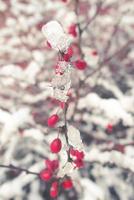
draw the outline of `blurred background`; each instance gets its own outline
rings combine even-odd
[[[13,165],[39,173],[44,167],[44,158],[54,159],[54,155],[50,154],[49,145],[50,140],[55,137],[56,129],[48,130],[47,123],[48,116],[59,108],[59,104],[54,99],[51,95],[50,87],[50,83],[54,73],[54,68],[58,59],[57,52],[49,47],[45,38],[41,30],[43,25],[51,20],[58,20],[63,27],[64,31],[72,36],[72,45],[74,53],[72,61],[82,57],[87,62],[88,66],[85,71],[81,71],[74,69],[72,75],[72,87],[70,93],[69,107],[67,115],[68,122],[79,129],[85,147],[85,163],[84,167],[73,174],[74,188],[68,191],[61,190],[57,200],[134,200],[134,0],[67,0],[0,0],[0,167],[0,200],[50,200],[49,193],[50,184],[40,180],[37,176],[16,170],[5,169],[2,165]],[[83,31],[79,36],[79,27]]]

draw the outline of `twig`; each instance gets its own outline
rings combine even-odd
[[[6,168],[10,170],[15,170],[19,172],[25,172],[26,174],[30,174],[37,175],[38,177],[39,173],[30,171],[24,168],[17,167],[11,164],[9,165],[4,165],[0,164],[0,168]]]
[[[94,15],[84,27],[81,31],[81,34],[83,34],[83,33],[88,27],[96,18],[99,14],[101,8],[104,2],[103,0],[102,2],[98,2],[97,5],[97,9],[95,14]]]
[[[134,42],[133,40],[128,41],[127,43],[114,53],[112,55],[105,59],[101,62],[100,63],[98,68],[90,73],[88,76],[87,75],[83,81],[82,79],[81,86],[89,79],[87,78],[89,78],[95,74],[103,68],[104,68],[106,63],[107,63],[112,59],[117,56],[130,44]]]
[[[64,113],[64,123],[65,123],[63,127],[63,130],[64,132],[67,145],[70,146],[69,143],[67,132],[67,118],[66,118],[68,106],[66,102],[65,104]]]

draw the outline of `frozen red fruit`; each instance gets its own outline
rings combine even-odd
[[[53,172],[54,171],[57,169],[58,169],[59,165],[59,161],[57,160],[51,160],[47,159],[46,161],[45,159],[45,164],[47,168],[48,169]]]
[[[58,138],[55,139],[51,142],[50,147],[52,153],[56,153],[60,152],[62,145],[62,143],[60,139]]]
[[[75,157],[76,155],[77,159],[82,160],[84,157],[84,153],[85,152],[76,150],[75,153]]]
[[[59,161],[57,160],[53,160],[51,161],[52,165],[52,170],[55,170],[59,168]]]
[[[75,156],[76,154],[76,150],[75,150],[72,148],[70,148],[69,153],[70,151],[70,155]]]
[[[68,62],[71,57],[72,57],[73,53],[73,48],[71,47],[69,47],[67,51],[67,53],[65,53],[63,57],[64,61]]]
[[[78,60],[74,62],[74,65],[77,69],[82,70],[83,70],[87,67],[87,63],[83,60]]]
[[[44,181],[49,181],[51,179],[52,175],[51,171],[47,169],[45,169],[41,171],[40,174],[40,178]]]
[[[83,160],[79,159],[76,159],[74,162],[75,166],[79,168],[81,168],[85,165],[84,164]]]
[[[67,189],[71,189],[73,186],[72,180],[71,179],[67,179],[62,182],[62,187],[66,190]]]
[[[59,120],[59,116],[56,114],[53,115],[48,118],[48,122],[47,122],[49,127],[54,127]]]
[[[74,37],[77,37],[77,25],[75,24],[71,24],[73,25],[70,25],[68,29],[68,33]]]
[[[58,195],[58,182],[56,181],[52,183],[50,190],[50,195],[52,198],[56,198]]]

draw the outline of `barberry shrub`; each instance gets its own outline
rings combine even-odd
[[[121,3],[113,0],[109,1],[71,0],[48,0],[42,1],[34,0],[24,1],[17,0],[13,1],[0,1],[0,109],[0,168],[0,200],[9,199],[61,199],[74,200],[83,199],[102,200],[107,199],[112,200],[133,199],[133,174],[134,170],[133,137],[133,62],[133,7],[131,1],[125,0]]]

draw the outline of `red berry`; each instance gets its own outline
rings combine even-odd
[[[62,185],[65,190],[67,189],[71,189],[73,186],[72,180],[70,179],[66,179],[66,180],[62,182]]]
[[[83,60],[78,60],[74,62],[75,67],[80,70],[84,70],[87,66],[87,63]]]
[[[71,24],[73,25],[69,26],[68,31],[68,33],[72,35],[73,37],[77,37],[77,32],[76,28],[77,30],[77,25],[75,24]]]
[[[73,50],[72,47],[69,47],[67,53],[64,54],[63,59],[67,62],[68,62],[70,58],[71,58],[73,54]]]
[[[75,155],[77,158],[77,159],[82,160],[84,157],[84,153],[85,152],[81,151],[76,150]]]
[[[72,156],[75,156],[76,154],[76,150],[75,150],[72,148],[71,147],[69,151]]]
[[[51,171],[47,169],[45,169],[41,171],[40,174],[40,178],[44,181],[49,181],[51,179],[52,175]]]
[[[52,163],[52,169],[55,170],[59,168],[59,161],[57,160],[53,160]]]
[[[60,152],[62,145],[61,140],[58,138],[55,139],[51,142],[50,147],[52,153],[56,153]]]
[[[45,164],[48,170],[49,169],[51,171],[56,171],[54,170],[58,169],[59,165],[59,161],[57,160],[52,160],[52,161],[48,159],[46,161],[45,159]]]
[[[47,122],[49,127],[54,127],[59,120],[59,116],[56,114],[53,115],[48,118],[48,122]]]
[[[58,195],[58,182],[56,181],[52,183],[50,190],[50,195],[52,198],[56,198]]]
[[[76,166],[76,167],[80,168],[84,166],[83,160],[79,159],[76,159],[74,162],[74,163]]]

